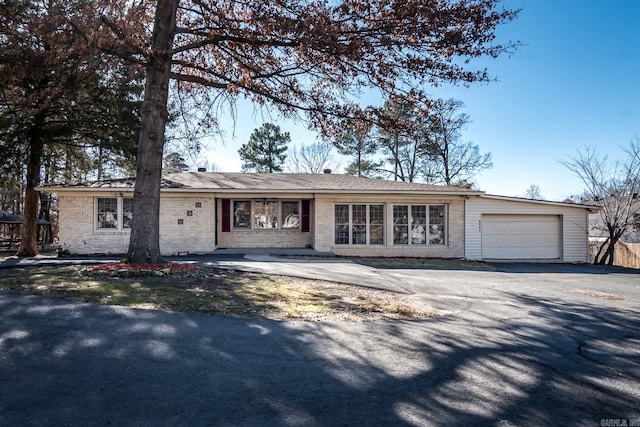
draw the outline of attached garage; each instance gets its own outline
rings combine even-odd
[[[481,191],[452,187],[370,179],[343,175],[321,174],[256,174],[192,172],[165,175],[161,192],[160,243],[163,254],[187,253],[208,253],[220,248],[296,248],[311,247],[321,252],[333,252],[338,255],[464,258],[472,260],[504,260],[558,262],[588,262],[588,216],[595,208],[586,205],[489,195]],[[60,242],[75,254],[126,253],[129,240],[131,218],[129,208],[135,179],[127,178],[64,186],[43,187],[38,190],[58,193],[60,209]]]
[[[483,194],[477,197],[472,197],[465,201],[465,258],[475,260],[497,260],[559,262],[588,262],[588,215],[592,207],[578,204],[524,199]]]
[[[561,223],[562,217],[558,215],[514,215],[484,214],[482,218],[482,259],[489,259],[532,260],[538,259],[543,260],[560,260],[562,256],[562,230]]]

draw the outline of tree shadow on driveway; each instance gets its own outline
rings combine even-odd
[[[640,418],[639,313],[627,310],[509,295],[522,309],[522,317],[506,319],[487,313],[467,319],[450,316],[434,320],[360,323],[288,322],[169,313],[76,303],[0,292],[0,424],[5,425],[318,425],[546,425],[550,424],[599,425],[602,418]]]

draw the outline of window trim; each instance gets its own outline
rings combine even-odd
[[[333,210],[333,245],[340,246],[385,246],[387,241],[386,224],[386,204],[377,202],[372,203],[368,203],[335,203]],[[365,243],[354,243],[354,230],[353,207],[365,205]],[[348,208],[347,214],[348,218],[347,228],[348,236],[348,243],[337,243],[337,228],[338,224],[336,220],[336,208],[339,206],[347,206]],[[382,206],[382,224],[371,224],[371,206]],[[371,234],[372,226],[381,226],[382,230],[382,243],[371,243]]]
[[[392,205],[393,224],[391,240],[393,245],[402,246],[416,246],[420,247],[435,246],[448,246],[448,203],[410,203],[405,204],[401,203],[397,203]],[[413,207],[415,206],[424,207],[426,211],[426,223],[424,243],[412,243]],[[443,230],[442,243],[430,243],[432,237],[431,228],[430,207],[443,207],[443,223],[442,221]],[[406,207],[408,215],[407,222],[408,229],[407,242],[399,243],[396,242],[396,238],[395,207]],[[399,226],[406,226],[403,224]]]
[[[131,227],[124,227],[124,199],[133,199],[133,196],[94,196],[94,206],[93,221],[94,231],[102,233],[125,232],[130,232]],[[99,199],[116,199],[116,227],[111,228],[101,227],[99,225]]]

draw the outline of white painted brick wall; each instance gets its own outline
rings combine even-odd
[[[221,232],[221,226],[218,222],[218,248],[265,248],[269,247],[292,248],[314,247],[318,251],[335,253],[339,255],[366,256],[398,256],[459,258],[464,257],[464,204],[461,198],[357,196],[341,197],[319,195],[311,204],[311,232],[274,230],[254,231],[237,230],[225,233]],[[213,194],[181,196],[163,194],[160,215],[160,247],[163,255],[182,253],[209,253],[215,250],[215,234],[216,220]],[[103,231],[94,229],[94,198],[99,194],[78,195],[60,194],[60,243],[64,245],[74,254],[123,254],[127,251],[129,240],[129,231]],[[448,204],[447,245],[394,245],[392,241],[393,204]],[[334,245],[334,207],[336,203],[382,203],[386,205],[385,220],[386,228],[385,245]],[[202,206],[196,209],[196,202],[200,202]],[[104,193],[100,197],[114,197]],[[192,211],[193,216],[187,216],[187,211]],[[179,219],[183,219],[183,224],[178,224]],[[220,202],[216,208],[220,213]]]
[[[205,197],[199,196],[179,197],[162,195],[160,209],[160,249],[163,254],[192,253],[211,253],[215,248],[215,209],[213,196],[209,195]],[[201,208],[196,208],[196,202],[201,202]],[[187,215],[188,210],[192,212],[192,216]],[[182,224],[177,223],[182,218]]]
[[[209,195],[205,196],[172,197],[163,195],[160,208],[160,247],[163,255],[172,255],[180,252],[199,253],[211,253],[215,248],[215,218],[213,197]],[[127,252],[130,235],[129,230],[115,231],[96,230],[94,224],[95,210],[94,200],[97,195],[90,195],[60,195],[59,207],[60,211],[59,218],[60,225],[59,242],[67,248],[72,254],[123,254]],[[100,194],[100,197],[116,197],[110,194]],[[202,203],[200,208],[195,208],[196,202]],[[183,225],[178,225],[178,219],[183,219]],[[187,216],[188,210],[192,211],[193,216]]]
[[[312,233],[289,230],[285,231],[268,230],[262,231],[257,230],[237,231],[232,230],[231,232],[219,233],[218,247],[223,248],[302,248],[311,247],[312,243]]]

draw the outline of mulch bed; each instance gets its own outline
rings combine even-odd
[[[148,264],[133,264],[121,262],[114,262],[101,264],[87,268],[83,273],[120,276],[127,276],[127,277],[139,275],[143,276],[152,274],[157,276],[168,275],[197,271],[201,268],[196,265],[180,263]]]

